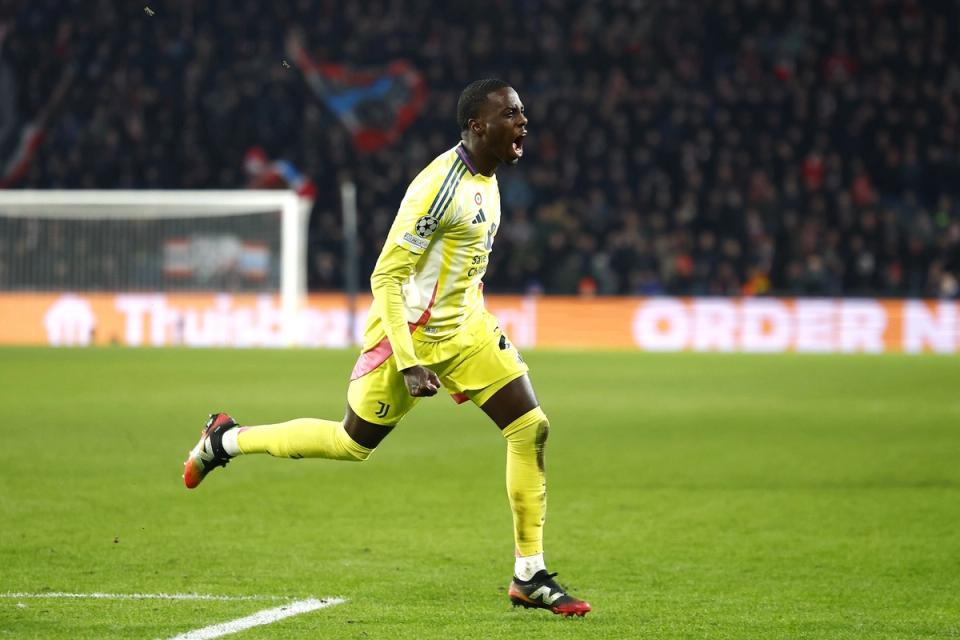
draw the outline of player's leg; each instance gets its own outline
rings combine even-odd
[[[543,557],[543,528],[546,511],[545,450],[550,425],[537,399],[527,374],[528,368],[516,349],[502,332],[493,316],[487,314],[468,330],[475,348],[464,348],[465,356],[440,373],[441,381],[451,391],[461,391],[486,413],[501,430],[507,445],[506,474],[507,490],[514,521],[515,555],[515,575],[510,587],[510,598],[516,605],[543,608],[564,615],[583,615],[590,610],[590,605],[567,594],[546,570]]]
[[[547,573],[543,555],[543,528],[546,512],[545,450],[550,427],[548,419],[539,404],[528,376],[524,374],[506,382],[502,380],[474,395],[473,399],[500,429],[507,443],[506,484],[513,516],[516,552],[514,576],[509,588],[510,599],[517,607],[544,608],[561,615],[584,615],[592,609],[589,604],[572,596],[553,579],[556,574]]]
[[[543,528],[546,511],[545,448],[549,430],[549,423],[537,400],[528,376],[522,375],[492,393],[487,389],[488,399],[474,395],[474,400],[499,428],[507,444],[506,477],[507,490],[514,521],[516,564],[516,576],[527,580],[537,571],[543,568]]]
[[[184,466],[184,481],[188,488],[195,488],[209,472],[241,454],[267,453],[273,456],[296,459],[315,458],[362,462],[369,458],[372,452],[416,402],[407,392],[391,358],[372,371],[350,382],[347,409],[343,420],[337,421],[313,418],[300,418],[280,423],[241,427],[228,414],[222,413],[211,415],[197,444],[191,452]]]
[[[376,447],[393,429],[393,425],[378,425],[359,418],[348,403],[344,417],[340,422],[313,418],[300,418],[278,424],[242,427],[226,434],[223,439],[225,452],[232,456],[243,454],[266,453],[276,457],[295,458],[323,458],[350,461],[365,461]]]
[[[312,418],[299,418],[281,423],[242,427],[225,412],[211,415],[202,433],[200,440],[191,452],[184,466],[184,482],[188,488],[195,488],[209,472],[220,466],[225,466],[233,458],[242,454],[266,453],[276,457],[293,458],[323,458],[348,461],[365,461],[380,442],[392,430],[394,426],[372,424],[357,416],[349,406],[342,422]]]

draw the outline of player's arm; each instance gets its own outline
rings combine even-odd
[[[390,242],[389,236],[371,277],[371,287],[375,305],[392,348],[397,367],[403,374],[408,391],[414,396],[431,396],[436,394],[440,385],[439,380],[435,373],[420,365],[416,355],[407,322],[402,290],[402,286],[412,274],[419,256]]]
[[[383,323],[384,329],[392,348],[397,368],[403,372],[408,389],[413,396],[435,395],[440,385],[436,374],[420,365],[416,355],[407,322],[402,287],[414,272],[418,262],[441,225],[426,225],[433,230],[427,234],[423,224],[418,234],[417,223],[430,212],[431,205],[436,198],[442,181],[437,179],[428,172],[423,173],[414,180],[407,192],[392,226],[371,277],[371,288],[376,310]]]

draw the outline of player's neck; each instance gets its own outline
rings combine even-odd
[[[466,150],[476,168],[478,173],[488,177],[492,177],[501,162],[489,153],[484,153],[476,140],[472,140],[468,138],[460,142]]]

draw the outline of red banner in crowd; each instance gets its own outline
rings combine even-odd
[[[705,298],[593,298],[488,296],[487,304],[514,343],[521,347],[634,349],[652,351],[791,352],[840,353],[929,352],[955,354],[960,350],[960,304],[950,301],[847,299]],[[275,347],[291,343],[306,347],[343,347],[352,344],[345,296],[337,294],[313,295],[297,316],[295,328],[284,333],[279,300],[273,296],[212,294],[102,293],[0,293],[0,345],[75,345]],[[355,329],[361,332],[370,298],[361,299]]]

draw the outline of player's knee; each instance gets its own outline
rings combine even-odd
[[[511,424],[512,430],[506,436],[509,454],[530,462],[534,460],[541,474],[545,471],[545,450],[550,428],[549,421],[541,410],[538,415],[534,415],[524,422]],[[520,490],[525,494],[530,492],[530,487]],[[538,486],[536,493],[542,493],[542,486]]]
[[[374,450],[354,443],[356,445],[347,448],[348,455],[352,461],[361,462],[368,460]]]
[[[349,461],[363,462],[367,460],[373,452],[375,447],[368,447],[361,444],[354,439],[344,428],[342,422],[337,434],[342,454],[341,459]]]
[[[537,433],[538,431],[537,439],[545,443],[549,435],[550,423],[545,413],[540,420],[537,425]]]
[[[534,444],[538,457],[542,458],[549,434],[550,426],[549,421],[544,414],[543,418],[534,425]]]
[[[541,408],[537,407],[514,421],[503,430],[503,435],[508,440],[518,442],[523,441],[536,444],[540,449],[544,446],[549,434],[549,420]]]

